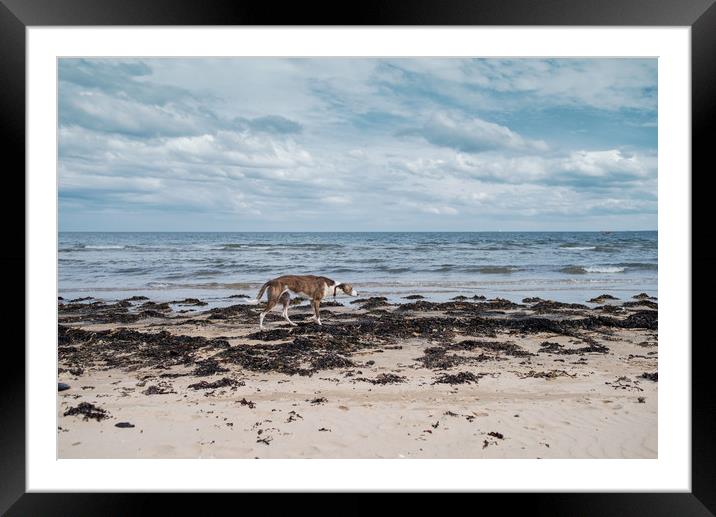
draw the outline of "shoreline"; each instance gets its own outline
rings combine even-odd
[[[557,302],[530,297],[517,304],[504,299],[484,300],[470,296],[445,302],[405,299],[397,303],[376,297],[359,300],[344,298],[322,305],[322,328],[307,321],[311,309],[305,303],[290,308],[291,317],[299,326],[290,328],[275,311],[266,318],[267,331],[258,332],[258,314],[263,304],[208,307],[199,299],[170,305],[145,298],[108,303],[92,301],[58,303],[60,331],[58,375],[70,388],[58,393],[58,458],[655,458],[657,453],[658,359],[658,303],[652,298],[601,299],[588,305]]]
[[[622,299],[628,299],[637,292],[644,293],[655,299],[658,295],[657,289],[649,283],[642,285],[636,285],[630,280],[623,286],[615,287],[613,278],[608,278],[587,288],[583,286],[573,286],[567,280],[562,287],[552,286],[545,287],[529,286],[513,281],[500,287],[481,284],[477,287],[468,283],[447,284],[440,282],[407,284],[374,282],[354,284],[358,286],[362,297],[386,297],[389,302],[398,304],[407,302],[407,296],[420,295],[427,301],[444,303],[464,294],[483,296],[489,299],[502,298],[520,304],[523,299],[537,297],[545,299],[555,299],[569,303],[582,303],[590,307],[598,305],[587,300],[608,293]],[[147,296],[159,303],[194,298],[208,302],[209,308],[230,306],[240,301],[242,297],[254,298],[264,281],[249,283],[239,283],[232,287],[189,288],[185,287],[170,288],[164,287],[149,288],[141,287],[124,289],[110,288],[88,288],[60,289],[59,293],[61,301],[68,302],[79,299],[116,303],[134,296]]]

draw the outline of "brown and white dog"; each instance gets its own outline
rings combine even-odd
[[[259,320],[260,328],[264,329],[263,322],[266,314],[270,312],[280,301],[283,306],[282,316],[289,324],[295,326],[288,316],[288,310],[291,293],[308,297],[316,315],[311,318],[321,325],[319,308],[321,300],[327,296],[336,296],[339,291],[351,296],[358,296],[351,284],[336,282],[326,277],[310,275],[285,275],[266,282],[260,289],[254,303],[258,303],[266,291],[268,292],[268,300],[266,308],[261,312]]]

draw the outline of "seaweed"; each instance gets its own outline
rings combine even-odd
[[[64,412],[64,416],[82,415],[85,421],[92,419],[99,421],[109,418],[109,414],[106,410],[87,402],[81,402],[78,406],[69,408]]]
[[[198,390],[215,389],[225,387],[229,387],[236,390],[236,387],[245,385],[245,383],[229,378],[225,377],[221,379],[213,382],[201,381],[197,383],[191,384],[188,387],[189,389]]]
[[[386,374],[379,374],[375,379],[362,378],[357,378],[356,381],[361,381],[368,382],[375,385],[380,385],[402,383],[406,381],[406,377],[390,373]]]
[[[469,384],[473,383],[477,384],[479,380],[480,376],[474,374],[470,372],[460,372],[456,374],[442,374],[436,378],[433,384],[448,384],[452,385],[459,384]]]

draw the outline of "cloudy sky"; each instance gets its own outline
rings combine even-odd
[[[329,231],[653,230],[657,228],[657,61],[637,59],[305,59],[61,59],[59,66],[59,183],[60,229],[66,231]]]

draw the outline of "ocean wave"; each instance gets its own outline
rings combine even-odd
[[[475,268],[479,273],[484,274],[509,274],[520,270],[521,269],[513,266],[485,266],[481,267]]]
[[[626,262],[622,263],[618,263],[614,266],[623,267],[632,270],[658,270],[658,265],[655,263],[643,263]]]
[[[186,251],[188,248],[167,247],[163,246],[145,245],[132,244],[124,245],[85,245],[79,244],[67,247],[67,246],[58,248],[59,252],[99,251],[110,250],[124,250],[136,252],[149,252],[172,251]]]
[[[322,244],[318,243],[225,243],[214,249],[222,250],[243,249],[272,249],[276,248],[289,249],[322,250],[341,248],[345,247],[344,245],[331,243]]]
[[[470,273],[493,274],[509,274],[524,269],[514,266],[492,266],[488,265],[484,266],[462,266],[454,264],[443,264],[435,268],[415,271],[417,272],[438,273],[444,272],[451,273]]]
[[[577,251],[591,251],[605,253],[613,253],[621,251],[626,247],[628,247],[628,243],[625,243],[622,247],[615,243],[590,245],[575,243],[562,243],[557,247],[562,250]]]
[[[620,273],[625,271],[625,267],[609,266],[592,266],[584,268],[587,273]]]
[[[615,253],[620,251],[623,249],[618,246],[614,245],[597,245],[594,249],[595,252],[610,253]]]
[[[560,269],[559,272],[567,274],[586,274],[587,272],[585,268],[578,266],[568,266]]]
[[[346,260],[344,261],[348,263],[371,264],[376,264],[385,262],[387,260],[384,258],[368,258],[364,259],[360,259]]]
[[[616,286],[634,286],[635,292],[640,292],[653,285],[658,274],[656,238],[640,240],[631,234],[615,234],[608,237],[577,233],[516,235],[506,239],[502,235],[482,234],[391,235],[373,234],[300,235],[258,234],[217,235],[173,234],[124,236],[120,235],[60,235],[57,265],[60,285],[99,289],[152,289],[157,291],[188,288],[225,290],[236,289],[234,282],[263,284],[268,279],[285,274],[315,274],[363,285],[378,281],[377,293],[396,282],[402,286],[428,285],[430,289],[441,290],[454,283],[458,286],[449,290],[490,286],[496,289],[524,290],[531,286],[562,286],[566,289],[603,289],[607,292]]]
[[[625,267],[613,266],[568,266],[560,269],[559,271],[563,273],[570,274],[577,274],[600,273],[608,274],[621,273],[627,269]]]
[[[209,248],[212,249],[216,250],[227,249],[235,249],[247,247],[257,247],[257,245],[243,244],[237,244],[229,243],[227,244],[223,244],[216,248]],[[264,246],[268,247],[271,245],[261,245]]]
[[[220,269],[198,269],[200,270],[183,271],[179,271],[171,273],[166,274],[160,277],[163,280],[168,280],[188,278],[205,278],[219,275],[224,272]]]
[[[397,267],[383,266],[379,266],[381,267],[376,267],[375,269],[381,272],[394,273],[401,273],[412,272],[413,270],[412,268],[406,267]]]
[[[123,274],[146,273],[151,271],[150,269],[143,267],[130,267],[128,268],[123,268],[115,270],[112,272]]]
[[[147,252],[162,251],[184,251],[188,248],[184,247],[168,246],[146,245],[134,244],[136,245],[128,245],[124,248],[135,251]]]
[[[250,283],[246,282],[242,283],[225,283],[217,282],[195,283],[178,283],[156,282],[147,282],[146,287],[153,289],[257,289],[261,287],[262,283]]]
[[[184,271],[185,272],[178,272],[166,274],[160,277],[162,279],[171,280],[176,279],[189,278],[193,276],[195,274]]]

